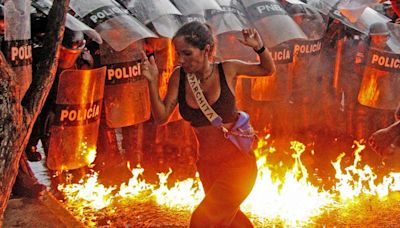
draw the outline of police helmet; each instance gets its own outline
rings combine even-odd
[[[297,16],[306,16],[306,14],[305,9],[300,5],[302,4],[290,4],[292,5],[288,6],[286,10],[288,14],[292,17]]]
[[[392,6],[391,1],[386,1],[382,3],[383,9],[385,10],[391,8],[392,8]]]
[[[371,36],[388,35],[389,35],[389,30],[387,24],[382,22],[376,22],[372,24],[371,24],[369,28],[369,35]]]
[[[62,44],[65,48],[70,49],[74,49],[72,50],[78,49],[82,49],[84,46],[86,41],[85,40],[84,35],[82,31],[74,31],[70,29],[66,28],[65,27],[64,36],[62,42]]]
[[[81,54],[83,49],[84,49],[86,41],[85,42],[84,34],[80,31],[74,31],[70,29],[66,28],[65,28],[63,41],[62,42],[59,60],[59,68],[63,69],[67,69],[72,67],[75,65],[76,61]]]

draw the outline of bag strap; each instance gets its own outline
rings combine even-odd
[[[187,73],[187,77],[189,84],[194,96],[197,103],[200,109],[213,126],[220,127],[226,134],[229,130],[222,126],[222,119],[215,111],[208,102],[204,95],[204,94],[200,86],[199,81],[196,77],[196,75],[192,73],[188,74]]]
[[[252,133],[250,134],[245,132],[237,131],[231,131],[224,127],[222,123],[222,119],[209,104],[203,93],[198,80],[194,74],[187,74],[187,78],[191,89],[193,93],[197,103],[200,109],[208,120],[210,121],[212,125],[218,127],[223,131],[224,137],[228,139],[240,150],[242,150],[242,147],[240,143],[234,136],[237,136],[249,138],[254,138],[255,134],[254,133],[251,126],[250,126]],[[247,119],[248,121],[248,113],[239,113],[239,120],[243,121]]]

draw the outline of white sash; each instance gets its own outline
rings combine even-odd
[[[191,89],[193,93],[197,103],[199,107],[208,120],[212,123],[212,125],[221,127],[222,123],[222,119],[215,111],[210,105],[206,99],[203,93],[198,80],[197,79],[195,74],[191,73],[186,75]]]

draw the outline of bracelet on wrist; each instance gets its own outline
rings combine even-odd
[[[266,46],[263,46],[259,49],[254,51],[258,54],[260,54],[264,52],[266,48],[264,47]]]

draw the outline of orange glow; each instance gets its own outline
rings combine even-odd
[[[167,51],[165,66],[161,66],[162,71],[160,80],[159,81],[159,89],[160,97],[163,99],[166,95],[168,87],[168,82],[173,71],[175,67],[175,53],[173,44],[171,39],[169,39],[168,38],[166,51]],[[171,116],[169,121],[174,121],[178,120],[182,118],[179,113],[177,108],[176,108]]]
[[[84,104],[88,101],[93,101],[96,96],[95,95],[95,87],[90,86],[90,82],[91,84],[92,82],[90,75],[92,73],[88,70],[82,70],[83,72],[83,78],[81,86],[81,91],[84,91],[85,88],[91,88],[94,90],[90,91],[86,91],[81,94],[80,99],[80,104]],[[88,143],[86,142],[81,142],[80,145],[80,149],[78,150],[81,154],[82,158],[85,160],[86,164],[90,164],[95,160],[96,156],[96,152],[97,152],[95,148],[88,148]],[[86,133],[84,128],[77,128],[76,134],[77,138],[84,139]]]
[[[344,156],[344,152],[338,157],[336,162],[331,162],[337,172],[335,176],[338,181],[336,185],[334,190],[339,193],[340,197],[345,200],[354,198],[362,194],[371,195],[376,195],[382,198],[386,196],[391,192],[398,191],[400,186],[400,181],[399,177],[400,173],[390,173],[389,176],[384,177],[382,183],[376,184],[377,175],[373,171],[370,166],[366,165],[361,168],[359,168],[361,160],[361,152],[365,149],[365,145],[363,145],[356,141],[353,147],[355,147],[354,155],[355,157],[354,161],[352,165],[343,169],[341,167],[341,160]]]
[[[340,69],[342,57],[342,53],[343,47],[344,39],[341,39],[337,41],[337,48],[336,53],[334,73],[333,82],[333,87],[337,90],[338,90],[339,82]]]
[[[360,91],[358,97],[359,102],[367,106],[376,107],[376,106],[380,93],[378,86],[378,80],[379,76],[377,71],[373,71],[375,72],[373,73],[364,74],[364,77],[362,83],[360,87]]]
[[[159,90],[161,98],[163,98],[165,97],[168,85],[168,81],[175,66],[174,64],[175,62],[175,57],[174,50],[171,39],[168,39],[167,46],[167,53],[165,66],[164,66],[160,69],[164,69],[161,74],[161,78],[159,83]]]
[[[341,168],[342,153],[332,164],[336,171],[336,185],[331,189],[325,190],[308,182],[308,171],[301,161],[301,157],[306,148],[305,144],[295,141],[290,142],[294,162],[293,166],[277,179],[274,179],[268,159],[268,155],[278,151],[268,143],[269,134],[263,139],[259,140],[255,153],[258,158],[257,163],[259,170],[256,183],[251,193],[241,206],[244,212],[257,220],[264,227],[270,225],[269,221],[278,221],[285,226],[297,227],[311,225],[312,219],[328,211],[347,206],[355,199],[364,195],[371,195],[380,198],[385,197],[391,192],[400,190],[400,173],[393,173],[383,178],[382,183],[376,183],[376,175],[368,165],[360,168],[361,154],[365,146],[358,142],[354,143],[354,162],[350,167]],[[84,210],[98,210],[118,202],[138,202],[149,201],[154,202],[160,206],[180,211],[185,210],[189,213],[194,209],[204,196],[198,177],[177,182],[172,188],[167,186],[168,177],[173,171],[159,174],[159,184],[155,185],[147,183],[142,177],[144,169],[139,166],[132,170],[132,177],[127,183],[123,183],[120,187],[113,186],[107,188],[97,182],[97,174],[92,175],[87,181],[69,185],[61,185],[59,189],[67,196],[66,205],[77,217],[85,218]],[[279,163],[278,167],[284,168]]]

